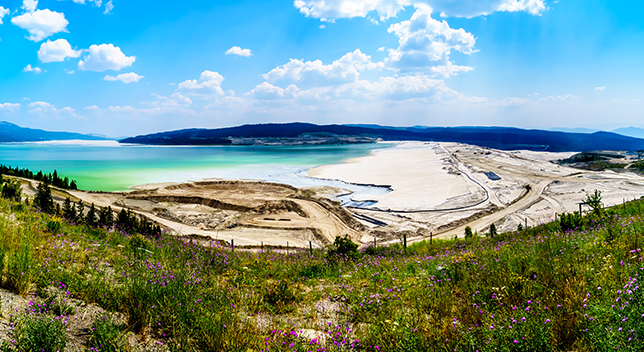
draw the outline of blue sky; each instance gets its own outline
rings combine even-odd
[[[644,127],[644,65],[644,21],[641,17],[644,5],[639,2],[584,0],[405,0],[185,1],[65,0],[0,0],[0,119],[28,127],[123,136],[190,127],[221,127],[248,123],[305,121],[317,123],[375,123],[387,125],[427,125],[436,126],[489,125],[531,128],[580,127],[610,130],[627,126]]]

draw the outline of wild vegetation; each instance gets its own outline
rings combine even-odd
[[[131,349],[124,336],[135,334],[139,338],[153,337],[160,349],[183,351],[602,351],[612,350],[641,351],[644,344],[644,295],[639,287],[644,270],[642,248],[644,241],[644,200],[633,201],[618,207],[569,216],[575,219],[572,225],[564,219],[536,227],[484,237],[416,243],[405,249],[401,246],[357,248],[349,239],[340,237],[326,250],[246,250],[162,234],[155,236],[143,235],[117,227],[90,224],[39,211],[36,206],[0,199],[0,287],[31,298],[33,305],[11,316],[14,337],[2,345],[2,350],[62,350],[70,337],[65,327],[73,311],[51,297],[52,288],[62,290],[64,295],[126,316],[125,325],[107,318],[96,320],[83,344],[91,351],[123,351]]]
[[[32,179],[52,185],[59,188],[77,190],[77,185],[75,180],[71,180],[67,177],[60,177],[55,169],[53,173],[46,174],[39,170],[37,173],[25,168],[21,169],[17,167],[12,168],[11,166],[7,166],[0,164],[0,175],[7,175],[20,177],[25,178]]]

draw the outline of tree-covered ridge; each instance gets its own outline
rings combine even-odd
[[[6,166],[0,163],[0,175],[4,175],[15,176],[25,178],[32,179],[46,183],[54,186],[59,188],[75,190],[77,189],[77,185],[75,180],[71,180],[67,177],[60,177],[55,169],[53,173],[46,174],[41,171],[35,173],[30,170],[26,168],[21,169],[17,167],[12,168],[11,166]]]

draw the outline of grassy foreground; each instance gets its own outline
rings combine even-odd
[[[126,316],[126,325],[99,318],[94,323],[89,337],[84,343],[88,351],[117,351],[130,349],[124,338],[126,330],[140,338],[153,337],[159,349],[187,351],[464,351],[642,351],[644,344],[644,296],[639,286],[644,270],[643,255],[644,201],[635,201],[603,214],[586,216],[575,230],[564,232],[556,222],[525,230],[484,238],[416,244],[403,251],[401,247],[367,248],[349,256],[328,255],[326,251],[249,252],[188,241],[165,235],[153,239],[74,224],[34,211],[32,207],[0,199],[0,287],[34,298],[32,307],[11,317],[15,338],[2,344],[1,350],[62,350],[65,345],[65,325],[71,312],[51,292],[61,292],[67,298],[80,300]]]

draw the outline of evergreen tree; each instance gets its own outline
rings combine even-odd
[[[87,225],[91,227],[95,227],[97,226],[96,211],[94,203],[92,203],[85,217],[85,221]]]
[[[63,213],[63,217],[68,220],[72,221],[77,218],[76,217],[76,212],[75,207],[72,203],[69,197],[67,198],[66,198],[63,204],[63,210],[62,208]]]
[[[70,182],[69,189],[73,190],[77,190],[77,186],[75,180],[73,180]]]
[[[473,235],[472,230],[470,226],[466,226],[464,231],[466,232],[464,234],[465,238],[469,238],[473,237]]]
[[[51,192],[51,190],[47,184],[41,181],[38,187],[36,195],[34,199],[34,204],[43,212],[48,214],[52,214],[56,211]]]
[[[109,207],[104,207],[100,210],[99,215],[99,226],[109,229],[113,227],[114,223],[113,211],[112,211],[111,207],[107,206]]]
[[[490,237],[492,238],[497,234],[497,230],[495,225],[493,222],[490,226],[489,233]]]
[[[74,220],[78,223],[83,223],[84,221],[84,204],[79,199],[76,215],[76,219]]]

